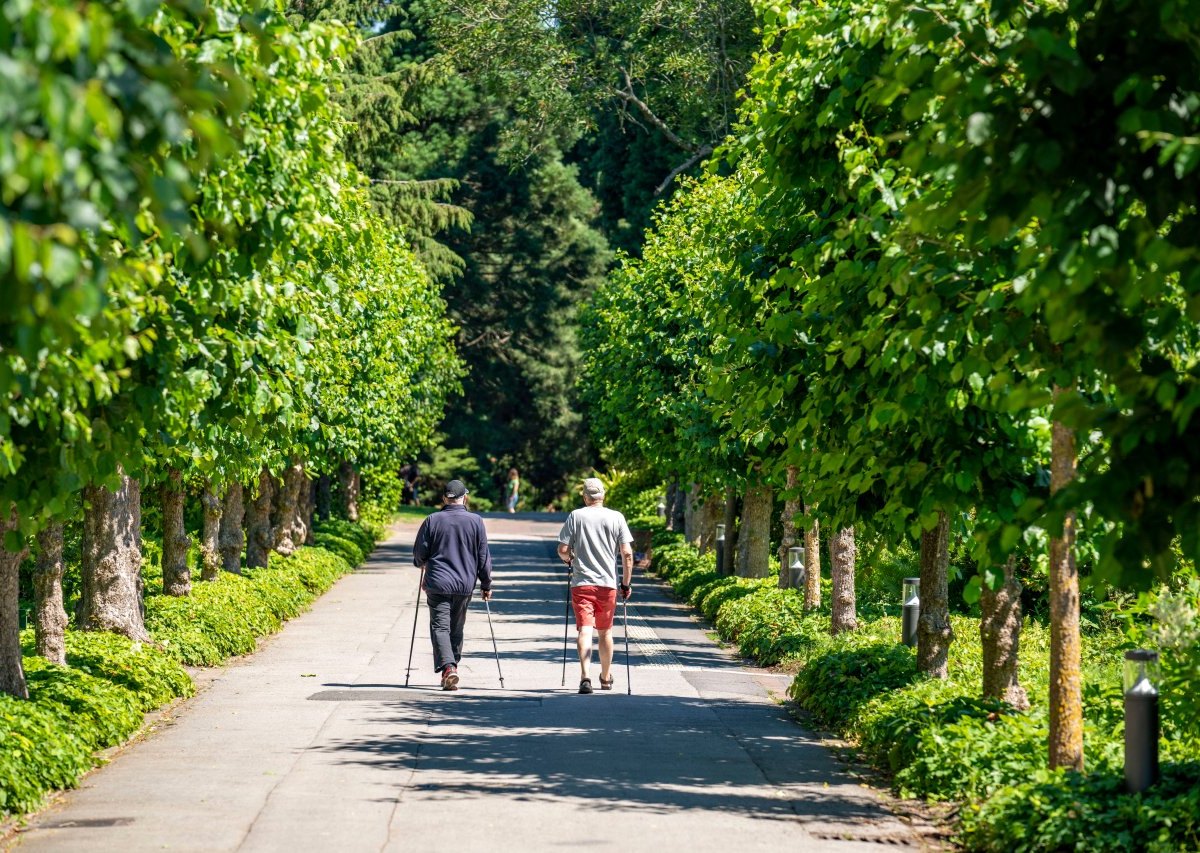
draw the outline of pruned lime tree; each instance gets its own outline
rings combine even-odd
[[[385,493],[399,461],[426,442],[461,371],[438,290],[399,237],[370,213],[361,179],[340,154],[345,125],[328,87],[356,38],[334,23],[293,26],[272,6],[251,2],[208,5],[54,6],[41,27],[22,2],[4,3],[5,36],[18,63],[4,71],[38,80],[41,86],[6,86],[0,151],[18,166],[8,173],[0,231],[0,267],[7,304],[0,326],[0,377],[7,400],[0,422],[4,463],[0,486],[6,510],[0,645],[5,692],[24,696],[17,628],[18,564],[35,533],[38,653],[63,662],[63,524],[82,525],[79,626],[142,638],[142,490],[155,498],[164,594],[186,596],[192,584],[184,501],[198,493],[203,507],[201,577],[240,570],[243,542],[250,565],[266,565],[271,550],[288,553],[309,536],[313,512],[312,472],[334,471],[364,465]]]
[[[805,503],[804,520],[919,543],[922,582],[917,665],[929,675],[945,677],[951,640],[947,576],[950,543],[958,540],[980,570],[966,594],[982,606],[983,695],[1021,707],[1027,702],[1016,669],[1021,613],[1017,566],[1044,565],[1050,581],[1050,767],[1083,768],[1079,568],[1097,593],[1110,585],[1141,590],[1197,559],[1196,391],[1200,279],[1195,272],[1197,57],[1183,5],[1171,13],[1133,3],[951,3],[920,7],[883,0],[846,0],[822,4],[758,3],[764,45],[750,74],[742,122],[710,179],[689,185],[657,221],[643,261],[626,261],[598,298],[610,339],[627,327],[636,343],[608,344],[618,355],[605,364],[647,395],[621,409],[622,382],[588,380],[601,401],[601,429],[660,466],[689,450],[689,430],[714,430],[713,447],[756,436],[765,482]],[[834,573],[835,627],[854,625],[853,572]],[[686,296],[688,281],[705,281],[703,289]]]

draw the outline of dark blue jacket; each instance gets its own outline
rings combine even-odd
[[[447,505],[424,521],[419,529],[414,546],[414,566],[426,566],[425,587],[426,591],[448,595],[466,595],[473,592],[477,577],[483,591],[491,590],[492,562],[483,520],[460,505]]]

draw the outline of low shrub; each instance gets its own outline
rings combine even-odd
[[[669,582],[676,594],[713,620],[722,639],[736,643],[741,653],[767,666],[791,660],[800,666],[789,693],[820,725],[858,742],[863,758],[892,773],[901,795],[962,802],[962,843],[971,850],[1157,850],[1200,849],[1200,750],[1192,734],[1196,717],[1190,691],[1175,689],[1182,701],[1164,702],[1163,782],[1142,796],[1123,793],[1123,723],[1119,662],[1129,638],[1114,630],[1086,632],[1083,637],[1085,744],[1089,776],[1045,771],[1048,727],[1049,630],[1027,618],[1021,636],[1021,680],[1034,706],[1026,713],[979,697],[983,669],[978,617],[951,615],[955,639],[950,648],[948,679],[931,679],[917,673],[914,650],[900,644],[898,609],[885,601],[860,606],[858,630],[830,637],[828,608],[806,614],[799,591],[779,589],[773,579],[755,580],[717,576],[712,555],[702,557],[673,533],[655,533],[654,570]],[[1173,687],[1195,684],[1200,584],[1194,584],[1171,596],[1151,599],[1147,607],[1169,615],[1157,617],[1161,636],[1152,636],[1164,650],[1164,672]],[[880,596],[907,567],[898,559],[879,588]]]
[[[194,583],[190,596],[179,598],[162,595],[161,575],[152,558],[144,562],[146,625],[153,642],[138,644],[116,634],[68,631],[66,637],[67,667],[54,665],[33,654],[33,630],[22,632],[24,663],[30,694],[28,701],[0,695],[0,816],[36,809],[49,791],[70,787],[96,763],[95,751],[120,743],[141,726],[143,715],[178,697],[190,696],[195,687],[182,665],[217,665],[232,655],[252,652],[259,637],[276,631],[284,620],[297,615],[355,565],[338,553],[319,547],[301,548],[288,558],[273,556],[269,568],[247,570],[241,575],[222,573],[216,581]],[[329,521],[324,534],[340,541],[339,551],[370,552],[375,538],[361,526]]]
[[[216,581],[193,584],[192,594],[182,599],[160,594],[146,597],[146,626],[155,640],[175,659],[188,665],[214,666],[231,656],[250,653],[256,648],[257,638],[277,631],[283,621],[298,614],[341,575],[351,570],[352,564],[340,555],[319,547],[300,548],[290,557],[273,557],[267,569],[247,569],[242,576],[224,572]]]
[[[317,524],[314,529],[314,536],[328,535],[353,542],[365,557],[371,553],[376,542],[380,538],[390,521],[391,516],[387,515],[388,521],[377,530],[375,524],[359,523],[354,523],[339,519],[331,519]]]
[[[190,695],[194,688],[189,676],[176,661],[151,645],[135,643],[117,635],[68,631],[66,635],[68,666],[58,666],[32,654],[33,631],[22,633],[25,671],[31,698],[25,702],[0,693],[0,794],[0,813],[17,813],[37,808],[49,791],[73,786],[81,775],[95,766],[94,751],[118,744],[140,727],[144,713],[174,698]]]
[[[365,555],[362,548],[355,542],[332,533],[318,532],[313,535],[314,542],[317,546],[339,555],[349,563],[356,566],[365,561]]]
[[[968,849],[1001,853],[1025,853],[1029,851],[1078,851],[1090,853],[1122,853],[1133,850],[1167,853],[1200,848],[1200,762],[1164,766],[1161,781],[1143,794],[1129,794],[1125,789],[1123,774],[1118,770],[1093,771],[1085,775],[1073,772],[1037,769],[1029,781],[995,790],[987,799],[966,805],[961,812],[961,841]]]

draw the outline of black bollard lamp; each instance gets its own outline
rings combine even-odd
[[[796,590],[804,587],[806,575],[805,550],[803,546],[791,546],[788,550],[788,564],[784,569],[788,574],[788,585]]]
[[[1149,650],[1130,650],[1125,653],[1123,686],[1125,718],[1125,777],[1128,790],[1134,793],[1145,791],[1159,779],[1159,695],[1158,691],[1159,671],[1159,657],[1157,652]]]
[[[722,576],[725,574],[724,569],[725,524],[719,523],[715,525],[716,535],[715,539],[716,555],[716,570],[718,575]]]

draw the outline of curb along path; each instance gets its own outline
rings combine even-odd
[[[485,515],[497,568],[492,614],[507,689],[500,690],[485,611],[477,597],[468,620],[459,692],[442,694],[432,664],[425,618],[418,626],[410,689],[403,688],[418,576],[410,561],[416,523],[405,523],[358,569],[254,654],[227,668],[146,740],[131,747],[31,823],[14,844],[18,851],[236,851],[515,851],[587,848],[629,851],[764,849],[851,851],[923,848],[921,839],[842,769],[828,748],[795,724],[770,697],[785,691],[788,679],[742,666],[710,641],[686,608],[669,600],[657,585],[636,582],[630,613],[633,696],[626,695],[623,639],[617,622],[616,690],[579,697],[577,663],[569,662],[566,688],[560,687],[566,579],[552,558],[561,515]]]

